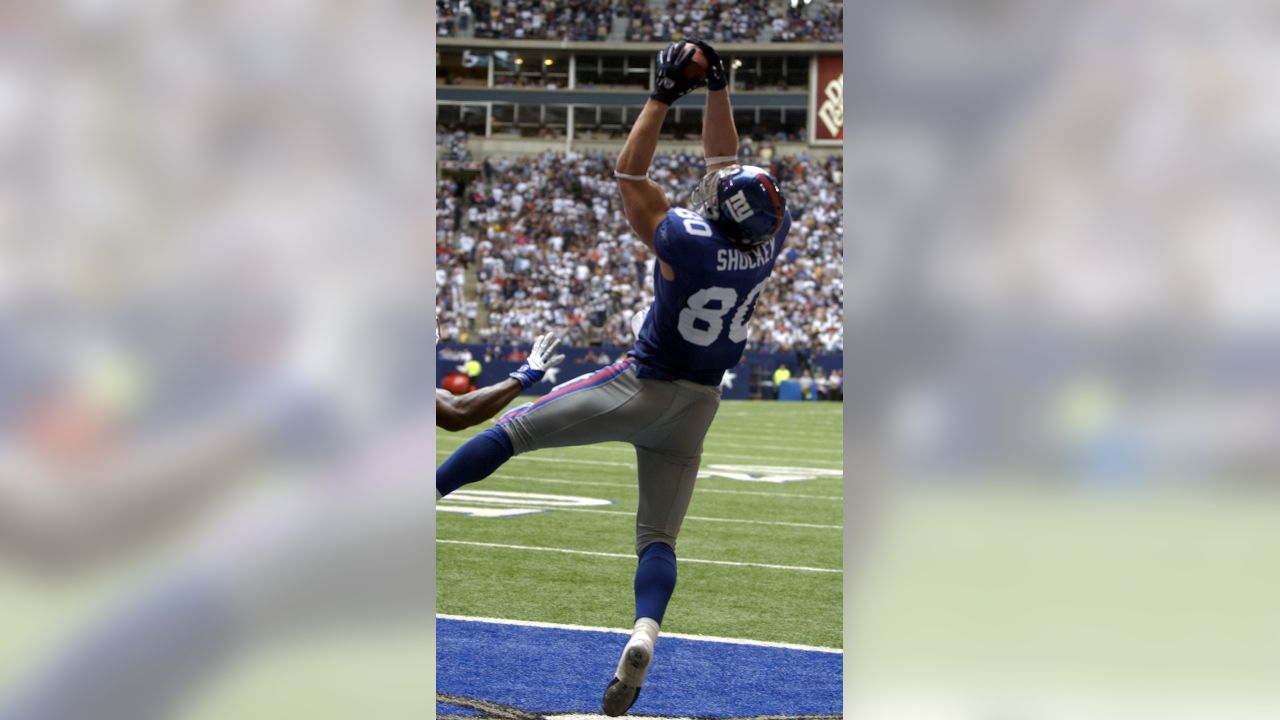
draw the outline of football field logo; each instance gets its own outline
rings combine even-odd
[[[583,508],[612,505],[611,501],[604,499],[565,495],[521,492],[477,490],[468,489],[456,491],[437,503],[436,511],[456,513],[474,517],[495,518],[512,517],[539,513],[558,508]]]

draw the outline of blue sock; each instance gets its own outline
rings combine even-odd
[[[645,547],[641,553],[634,580],[636,618],[649,617],[661,624],[667,606],[676,584],[677,574],[675,553],[672,547],[666,543],[654,542]]]
[[[437,490],[445,496],[462,486],[486,478],[513,456],[514,452],[512,444],[505,431],[495,426],[477,435],[455,451],[437,470],[436,479]]]

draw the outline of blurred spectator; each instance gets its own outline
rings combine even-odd
[[[788,9],[784,3],[759,0],[730,4],[702,0],[692,3],[654,3],[643,0],[509,0],[505,3],[476,0],[461,2],[437,0],[437,35],[447,37],[459,35],[460,20],[474,18],[475,37],[493,39],[564,39],[576,41],[602,41],[607,40],[614,17],[629,18],[625,39],[632,41],[668,41],[696,35],[714,42],[842,42],[843,2],[817,2]]]
[[[602,153],[548,152],[534,158],[485,160],[486,173],[463,187],[452,178],[441,179],[437,209],[437,304],[443,341],[481,342],[500,337],[529,344],[537,327],[564,327],[568,345],[607,344],[629,346],[634,338],[628,319],[651,303],[652,254],[633,236],[621,211],[612,170],[615,157]],[[771,283],[758,302],[748,342],[749,351],[792,351],[812,343],[809,353],[843,351],[842,303],[843,299],[841,157],[835,156],[819,161],[804,156],[781,158],[770,167],[786,192],[794,226]],[[666,187],[675,205],[681,204],[703,172],[701,159],[684,153],[657,156],[652,176]],[[486,310],[487,320],[482,322],[477,306]]]
[[[438,159],[463,163],[470,161],[471,157],[470,152],[465,144],[466,132],[461,130],[454,131],[437,135],[437,144],[441,146],[438,150]]]
[[[843,374],[841,369],[833,369],[827,378],[825,384],[826,399],[837,401],[843,401]]]
[[[803,341],[797,343],[794,349],[798,369],[803,373],[808,373],[811,369],[811,361],[812,349],[810,345],[807,341]]]
[[[783,382],[790,379],[791,375],[790,371],[785,364],[780,364],[773,374],[773,382],[775,387],[779,385]]]

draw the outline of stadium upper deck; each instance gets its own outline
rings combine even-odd
[[[479,140],[483,152],[520,146],[511,139],[539,139],[537,150],[545,149],[547,139],[564,140],[563,149],[582,149],[582,142],[620,143],[651,89],[654,54],[670,40],[696,34],[714,39],[729,67],[736,123],[742,136],[787,143],[840,145],[843,137],[843,73],[839,26],[843,4],[818,0],[792,8],[787,0],[752,3],[716,10],[704,2],[692,7],[655,3],[605,3],[586,0],[552,3],[517,0],[506,3],[437,3],[437,134],[461,132]],[[664,140],[699,137],[703,110],[694,102],[675,105],[664,128]]]
[[[702,0],[693,3],[595,0],[510,0],[506,2],[437,0],[437,34],[443,37],[593,41],[667,41],[680,39],[682,33],[692,33],[714,42],[791,42],[800,41],[841,43],[842,36],[843,3],[824,0],[796,2],[781,0],[757,0],[723,5]]]

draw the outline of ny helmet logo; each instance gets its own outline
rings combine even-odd
[[[741,222],[754,215],[754,211],[751,207],[747,198],[743,190],[738,190],[740,191],[726,199],[726,208],[731,218],[736,222]]]

